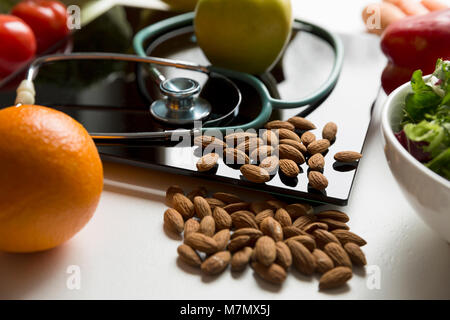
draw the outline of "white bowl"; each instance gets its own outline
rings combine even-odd
[[[406,198],[415,209],[424,222],[448,242],[450,243],[450,181],[442,177],[426,167],[412,156],[400,143],[393,133],[400,131],[400,122],[402,118],[402,110],[406,95],[412,91],[410,83],[406,83],[391,93],[388,98],[383,109],[381,126],[384,137],[384,150],[390,169]]]

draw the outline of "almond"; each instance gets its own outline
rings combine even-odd
[[[246,228],[253,228],[258,229],[258,226],[256,222],[255,217],[252,212],[241,210],[243,211],[237,211],[231,214],[232,222],[235,229]]]
[[[243,248],[244,247],[249,245],[251,241],[251,239],[249,236],[243,235],[244,236],[239,236],[232,239],[228,245],[228,249],[230,252],[234,252],[239,250]]]
[[[250,160],[248,156],[244,152],[237,149],[231,148],[226,148],[224,153],[224,160],[226,164],[240,164],[238,165],[246,164],[250,163]]]
[[[322,154],[320,153],[316,153],[308,159],[308,165],[310,170],[318,171],[322,171],[324,168],[325,164],[325,160]]]
[[[286,205],[286,210],[290,215],[292,219],[295,219],[301,216],[314,213],[313,212],[313,209],[311,205],[307,204],[298,203],[294,203],[287,206]]]
[[[242,166],[241,166],[240,170],[244,177],[248,180],[255,183],[264,183],[270,180],[270,176],[268,172],[266,170],[255,165],[246,164]]]
[[[215,207],[224,207],[226,204],[220,200],[219,200],[215,198],[205,198],[205,199],[208,203],[213,211]]]
[[[226,249],[228,245],[230,238],[230,233],[229,229],[223,229],[215,234],[213,237],[213,238],[217,243],[219,252],[220,251],[222,251]]]
[[[262,136],[263,142],[266,144],[274,147],[278,145],[279,141],[278,132],[276,131],[269,130],[265,130],[264,132],[263,130]]]
[[[215,222],[212,216],[208,215],[203,218],[200,223],[200,227],[199,232],[204,234],[207,236],[212,237],[215,233]]]
[[[188,245],[194,249],[209,254],[216,252],[218,249],[218,245],[216,241],[214,239],[203,234],[201,233],[196,232],[188,234],[185,238],[183,242],[187,245]]]
[[[310,121],[304,118],[295,116],[289,119],[288,122],[292,123],[295,127],[295,128],[303,131],[316,129],[316,126]]]
[[[255,218],[257,224],[260,225],[262,221],[268,217],[273,217],[274,215],[274,213],[272,209],[266,209],[257,214]]]
[[[315,258],[316,262],[316,271],[322,274],[334,268],[334,264],[330,257],[324,252],[322,250],[318,249],[314,249],[312,253]]]
[[[183,194],[184,196],[184,191],[177,185],[172,185],[174,186],[170,186],[166,191],[166,195],[165,202],[167,206],[172,207],[173,205],[173,196],[177,193]]]
[[[214,149],[218,150],[222,150],[228,146],[221,140],[217,138],[211,136],[207,136],[203,135],[205,136],[198,136],[194,138],[194,145],[197,146],[210,149],[211,153]]]
[[[294,132],[290,130],[284,129],[277,129],[273,131],[279,134],[278,135],[279,140],[286,139],[294,140],[300,142],[301,142],[301,140],[299,136]]]
[[[312,215],[303,215],[305,216],[301,216],[295,220],[294,221],[292,225],[295,227],[302,229],[308,225],[314,222],[315,222],[315,217]]]
[[[322,136],[323,138],[328,140],[331,142],[335,140],[337,132],[337,125],[333,122],[328,122],[324,127],[322,131]]]
[[[256,274],[257,274],[263,279],[267,281],[277,285],[282,284],[285,280],[287,275],[285,269],[282,267],[274,263],[269,266],[266,266],[260,263],[256,262],[255,261],[252,265],[252,266]]]
[[[216,230],[229,229],[232,227],[232,218],[224,208],[216,207],[212,214],[212,218],[213,216],[215,223]]]
[[[269,200],[265,202],[270,206],[270,207],[272,210],[276,210],[282,208],[284,208],[288,205],[284,202],[279,200]]]
[[[238,145],[243,142],[247,141],[251,139],[257,138],[257,133],[255,132],[251,132],[237,131],[232,133],[225,136],[225,141],[228,146],[234,147]]]
[[[309,147],[307,146],[316,140],[316,136],[311,132],[308,131],[308,132],[303,133],[301,137],[301,142],[302,142],[304,146]]]
[[[312,232],[312,233],[316,240],[318,245],[321,247],[323,247],[327,244],[331,242],[333,242],[339,244],[340,244],[338,239],[333,234],[326,230],[322,229],[317,229]]]
[[[337,267],[335,268],[330,270],[321,276],[323,277],[320,278],[319,287],[321,289],[329,289],[339,287],[343,285],[349,280],[352,278],[352,271],[350,268],[346,267]]]
[[[244,248],[234,253],[231,260],[231,270],[235,272],[239,272],[245,269],[245,268],[248,264],[250,260],[252,255],[253,249],[249,247],[244,247]]]
[[[307,150],[306,146],[302,144],[302,143],[295,140],[287,139],[283,139],[279,141],[279,144],[283,144],[292,146],[293,147],[302,153],[302,154],[306,154]]]
[[[215,275],[220,273],[224,271],[227,267],[230,262],[231,258],[231,256],[230,252],[226,251],[220,251],[222,252],[218,252],[211,256],[206,259],[201,265],[201,269],[205,274],[210,275]]]
[[[331,231],[336,229],[340,229],[349,230],[349,228],[347,224],[343,222],[337,220],[326,218],[322,219],[320,219],[317,221],[324,223],[325,223],[328,225],[328,229]]]
[[[317,171],[310,171],[308,175],[308,178],[310,187],[311,187],[317,190],[323,190],[327,188],[328,186],[328,181],[326,177],[321,173]]]
[[[315,240],[310,237],[312,236],[306,235],[299,235],[290,238],[286,240],[286,243],[290,241],[296,241],[304,245],[308,250],[312,252],[316,247],[316,245]]]
[[[251,152],[250,158],[254,161],[256,162],[261,161],[266,158],[270,156],[271,156],[274,151],[274,147],[267,145],[263,145],[255,149]]]
[[[187,220],[184,225],[184,236],[186,237],[189,233],[198,232],[200,228],[200,223],[196,220],[193,218],[191,218]]]
[[[279,145],[277,149],[279,158],[282,159],[288,159],[293,161],[298,164],[302,164],[306,161],[302,153],[293,147],[289,145],[283,144],[284,145]]]
[[[207,216],[211,216],[212,215],[211,208],[208,202],[204,198],[200,196],[196,196],[193,201],[195,212],[198,218],[202,219],[203,218]]]
[[[293,260],[294,265],[298,271],[304,274],[309,275],[313,274],[316,268],[316,264],[314,256],[312,254],[304,245],[297,241],[288,241],[287,244],[291,252]]]
[[[262,236],[256,241],[255,250],[255,256],[257,261],[266,266],[270,265],[275,261],[276,257],[276,248],[275,241],[271,238],[267,236]]]
[[[351,260],[354,264],[359,266],[363,266],[367,264],[365,255],[358,245],[352,242],[349,242],[344,245],[344,249],[347,253]]]
[[[289,122],[285,121],[276,120],[266,123],[264,127],[267,129],[286,129],[292,131],[294,131],[295,128],[294,125]]]
[[[260,230],[266,235],[272,237],[275,241],[279,241],[283,240],[283,232],[282,227],[278,221],[277,221],[272,217],[267,217],[261,222],[260,226]]]
[[[264,145],[264,141],[260,138],[250,138],[250,139],[243,141],[235,148],[246,153],[251,153],[252,151],[260,146]]]
[[[334,157],[335,160],[341,162],[353,162],[358,160],[362,158],[362,156],[360,153],[352,151],[343,151],[335,154]]]
[[[307,146],[307,151],[308,149],[309,154],[313,155],[317,153],[323,153],[328,150],[328,149],[330,146],[330,142],[326,139],[319,139],[321,140],[317,140],[311,143]]]
[[[279,208],[276,212],[274,218],[279,222],[282,227],[287,227],[292,225],[292,221],[290,216],[288,212],[284,209],[283,208]]]
[[[299,235],[307,235],[306,232],[303,231],[299,228],[293,226],[289,226],[287,227],[283,227],[283,232],[285,240],[286,239]]]
[[[238,202],[240,203],[235,203],[229,204],[223,207],[224,210],[230,214],[234,212],[242,210],[246,210],[249,208],[250,204],[245,202]]]
[[[194,205],[191,200],[182,194],[180,193],[176,193],[173,197],[173,208],[179,212],[183,217],[185,220],[190,218],[193,217],[195,212]]]
[[[286,176],[290,178],[292,178],[297,177],[300,172],[300,170],[298,166],[293,160],[285,159],[281,159],[279,162],[279,166],[282,173]]]
[[[197,187],[197,188],[188,193],[187,197],[192,201],[196,196],[200,196],[205,198],[206,197],[208,193],[205,187]]]
[[[304,227],[303,226],[303,231],[307,232],[308,233],[312,233],[314,230],[319,229],[328,230],[328,225],[324,223],[318,222],[314,222],[310,224]]]
[[[165,211],[164,216],[164,224],[166,228],[174,232],[179,234],[183,232],[184,226],[184,222],[183,218],[179,212],[174,209],[170,208]]]
[[[276,253],[277,251],[276,263],[286,269],[290,267],[292,264],[292,255],[290,250],[287,245],[283,242],[282,241],[278,241],[277,243],[276,241]]]
[[[336,267],[337,266],[343,266],[351,268],[352,264],[350,259],[348,255],[341,245],[334,242],[329,242],[331,243],[326,244],[324,248],[324,252],[332,259]]]
[[[243,201],[237,196],[237,195],[229,193],[221,192],[217,192],[213,194],[213,198],[219,199],[220,200],[227,204],[235,203],[239,203]]]
[[[180,258],[186,263],[190,265],[195,267],[199,267],[202,263],[202,261],[199,255],[189,246],[185,244],[181,244],[177,249]]]
[[[368,243],[362,238],[354,233],[344,229],[336,229],[332,231],[332,234],[339,240],[342,245],[344,245],[349,242],[355,243],[359,246],[363,246]]]
[[[239,236],[249,236],[251,240],[251,243],[255,243],[258,238],[262,236],[263,236],[263,234],[259,229],[251,228],[243,228],[236,230],[231,236],[232,240],[233,239]]]
[[[347,222],[349,221],[349,219],[348,215],[340,211],[334,210],[326,210],[316,214],[316,217],[319,219],[326,218],[330,218],[338,221]]]
[[[260,167],[264,169],[270,174],[275,174],[278,169],[279,165],[279,161],[278,157],[274,156],[270,156],[262,160],[259,166]]]
[[[265,201],[255,201],[257,202],[252,202],[250,205],[250,210],[256,214],[257,214],[262,211],[268,209],[272,209],[270,205]]]
[[[197,161],[196,166],[199,172],[205,172],[210,170],[216,166],[219,158],[219,155],[216,153],[210,153],[203,156]]]

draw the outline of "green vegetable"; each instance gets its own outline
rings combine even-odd
[[[444,61],[439,59],[436,64],[436,69],[432,76],[426,81],[424,81],[420,70],[415,71],[411,80],[411,85],[413,92],[407,95],[405,101],[403,125],[403,129],[408,139],[415,142],[426,142],[423,147],[423,151],[431,155],[432,160],[425,164],[427,167],[450,180],[450,61]]]
[[[436,157],[432,160],[426,164],[427,167],[442,176],[449,180],[450,180],[450,148],[447,148],[446,150],[441,153]]]

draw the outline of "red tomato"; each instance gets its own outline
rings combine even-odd
[[[42,53],[43,52],[65,37],[69,32],[67,25],[67,18],[66,7],[60,1],[34,0],[27,0],[21,2],[12,8],[12,14],[21,18],[30,26],[36,36],[37,44],[37,52]]]
[[[4,15],[0,14],[0,78],[7,76],[33,57],[36,51],[36,40],[32,30],[23,20],[17,17],[9,15]]]

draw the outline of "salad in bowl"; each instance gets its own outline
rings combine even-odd
[[[415,158],[431,170],[435,172],[450,181],[450,61],[437,60],[435,72],[425,80],[424,79],[420,70],[415,71],[412,77],[411,84],[412,91],[406,95],[403,111],[404,112],[401,124],[401,130],[395,133],[395,135],[404,148]]]
[[[431,75],[422,77],[422,71],[417,71],[413,74],[411,82],[405,83],[390,94],[384,106],[382,117],[382,130],[384,138],[384,152],[391,171],[402,191],[411,205],[425,222],[450,244],[450,61],[438,60],[435,72]]]

